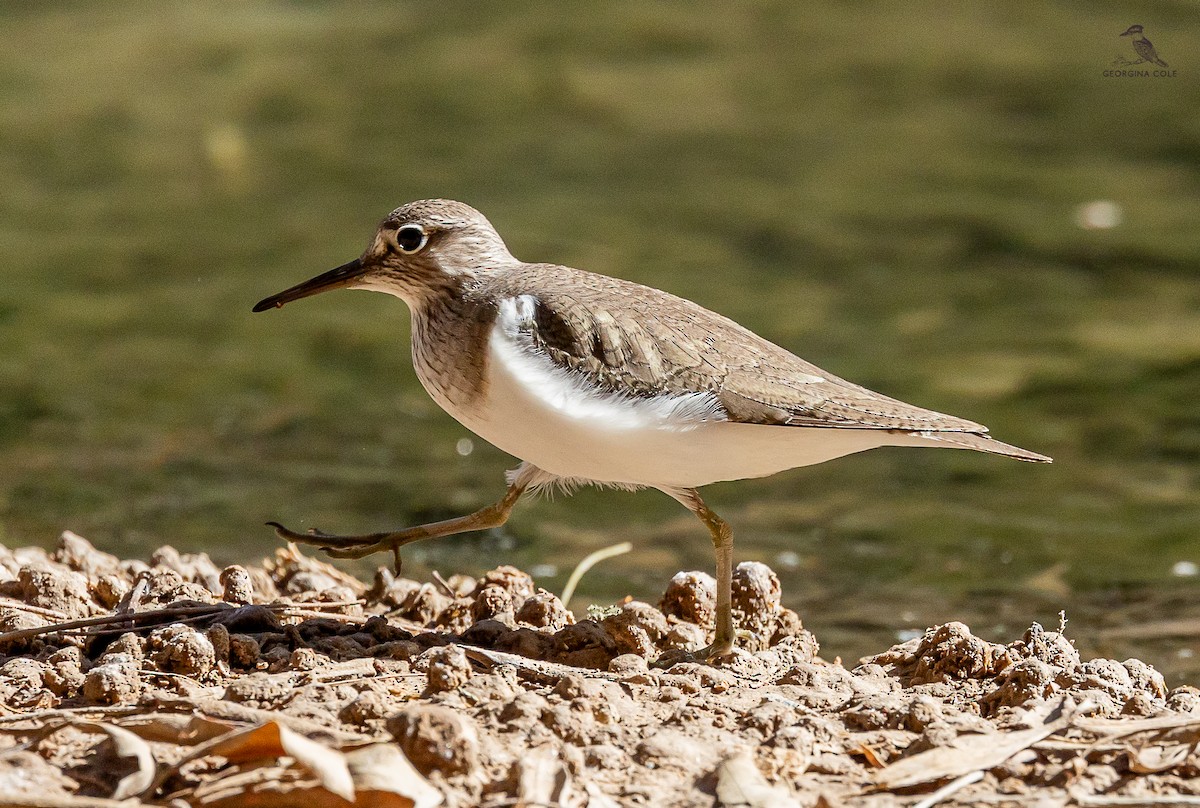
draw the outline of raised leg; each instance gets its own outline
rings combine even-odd
[[[401,565],[399,550],[402,546],[419,540],[496,527],[506,522],[514,505],[527,488],[528,482],[518,476],[509,486],[503,498],[496,502],[468,515],[412,527],[396,531],[359,535],[333,535],[314,530],[303,533],[297,533],[276,522],[267,522],[283,540],[315,545],[331,556],[339,558],[360,558],[373,553],[389,550],[393,553],[395,570],[399,573]]]
[[[717,590],[716,595],[716,620],[714,643],[695,655],[713,661],[731,656],[734,651],[736,635],[733,624],[732,611],[733,538],[730,526],[705,504],[695,489],[662,489],[697,515],[710,531],[715,553]]]

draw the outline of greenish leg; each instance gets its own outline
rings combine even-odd
[[[318,546],[329,555],[338,558],[360,558],[373,553],[390,550],[393,554],[396,572],[400,570],[399,548],[415,541],[498,527],[506,522],[514,506],[526,489],[526,483],[518,481],[510,485],[503,498],[468,515],[412,527],[397,531],[358,535],[338,535],[326,534],[314,529],[304,533],[297,533],[276,522],[267,522],[283,540]]]
[[[714,642],[706,648],[693,655],[711,662],[730,657],[734,652],[737,634],[733,626],[732,610],[733,537],[731,527],[705,504],[695,489],[662,489],[698,516],[709,530],[714,548],[716,564],[716,609]]]

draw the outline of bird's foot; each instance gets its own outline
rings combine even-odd
[[[272,521],[265,523],[274,529],[277,536],[285,541],[301,543],[316,546],[329,556],[337,558],[361,558],[376,552],[391,550],[393,554],[395,574],[401,573],[402,562],[399,552],[401,546],[411,540],[403,532],[356,535],[341,535],[329,534],[314,528],[302,533],[291,530],[277,522]]]
[[[274,529],[278,537],[287,541],[316,544],[323,540],[330,539],[340,540],[367,537],[343,537],[325,533],[316,528],[312,528],[303,533],[296,532],[275,521],[269,521],[264,524]]]
[[[739,655],[748,653],[737,647],[734,637],[719,639],[709,646],[693,651],[687,651],[680,649],[673,649],[666,652],[656,660],[651,663],[651,667],[665,669],[679,663],[695,663],[716,666],[732,661]],[[746,640],[753,639],[754,635],[750,632],[743,630],[738,630],[734,633],[737,639]]]

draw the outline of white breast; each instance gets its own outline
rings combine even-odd
[[[912,443],[905,436],[879,431],[740,424],[727,421],[715,396],[708,393],[635,397],[598,389],[580,374],[561,369],[533,347],[528,327],[537,301],[527,296],[503,301],[489,340],[486,396],[469,411],[438,400],[462,424],[497,447],[552,474],[607,483],[686,488],[719,481],[766,476],[787,469],[816,463],[879,446]]]

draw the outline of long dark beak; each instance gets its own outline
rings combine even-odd
[[[262,300],[253,307],[253,312],[260,312],[272,308],[280,308],[286,303],[326,291],[350,286],[368,270],[359,258],[345,264]]]

